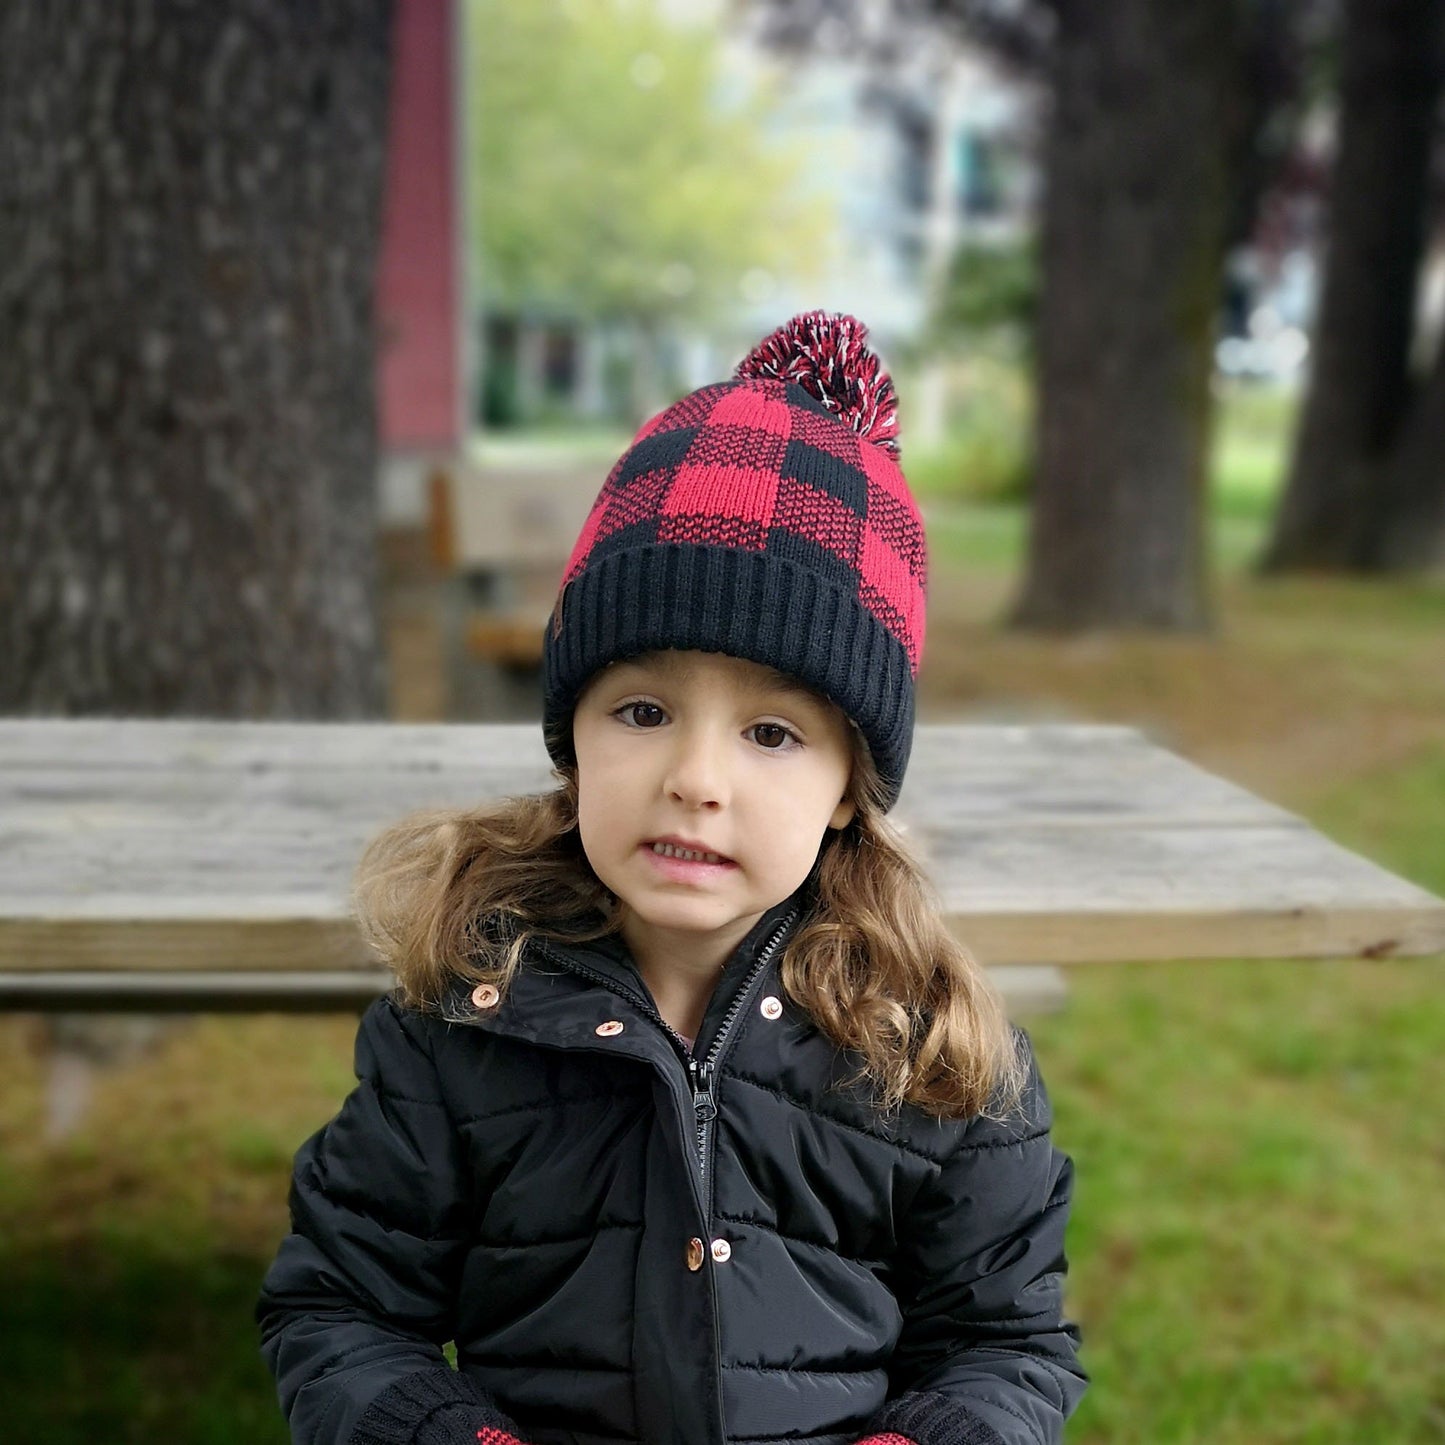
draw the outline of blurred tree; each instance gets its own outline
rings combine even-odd
[[[81,6],[14,0],[0,8],[0,385],[0,610],[5,631],[0,710],[61,714],[112,713],[295,717],[376,715],[385,703],[375,583],[372,290],[381,199],[391,0],[216,0],[122,0]]]
[[[1445,403],[1445,345],[1437,338],[1434,360],[1427,377],[1411,386],[1412,402],[1400,424],[1395,445],[1383,469],[1375,507],[1367,524],[1361,553],[1365,569],[1397,572],[1445,568]]]
[[[1043,79],[1049,92],[1035,348],[1038,360],[1037,457],[1027,576],[1010,618],[1017,625],[1063,630],[1120,624],[1195,629],[1210,624],[1204,560],[1204,489],[1216,316],[1226,247],[1247,234],[1272,167],[1289,145],[1301,83],[1300,44],[1329,0],[1197,0],[1185,6],[1141,0],[748,0],[744,9],[764,12],[764,38],[799,48],[850,46],[887,64],[900,46],[938,46],[949,31],[964,33],[1025,76]]]
[[[1331,182],[1323,295],[1313,342],[1311,377],[1285,495],[1260,569],[1268,573],[1306,568],[1390,570],[1445,563],[1445,348],[1438,348],[1428,377],[1412,376],[1417,293],[1430,209],[1432,161],[1439,140],[1438,114],[1445,71],[1445,0],[1347,0],[1344,13],[1337,149]]]
[[[1151,0],[1059,1],[1051,77],[1052,109],[1045,147],[1038,351],[1037,467],[1027,573],[1011,619],[1020,625],[1065,630],[1124,625],[1193,629],[1209,625],[1204,542],[1205,482],[1215,321],[1230,214],[1229,161],[1237,146],[1243,24],[1240,0],[1197,0],[1190,5],[1160,6]]]
[[[594,3],[536,4],[529,0],[474,0],[470,64],[474,218],[480,294],[493,309],[556,311],[575,319],[630,318],[652,327],[665,318],[704,313],[737,301],[739,279],[752,267],[792,266],[827,242],[826,218],[798,191],[793,161],[763,143],[757,101],[722,94],[715,30],[666,22],[654,0],[598,0]]]

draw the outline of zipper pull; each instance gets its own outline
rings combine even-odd
[[[706,1061],[701,1063],[695,1058],[689,1058],[689,1071],[692,1087],[695,1116],[699,1125],[715,1119],[717,1112],[716,1103],[712,1093],[713,1079],[713,1069]]]

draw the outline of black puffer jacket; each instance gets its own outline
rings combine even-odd
[[[500,1007],[459,983],[443,1020],[379,999],[362,1018],[355,1052],[359,1083],[336,1117],[298,1150],[291,1196],[292,1227],[266,1277],[256,1314],[295,1442],[475,1445],[480,1429],[499,1426],[539,1445],[845,1444],[876,1430],[898,1431],[923,1445],[1035,1445],[1056,1441],[1085,1384],[1060,1301],[1071,1165],[1050,1143],[1048,1102],[1035,1072],[1022,1118],[942,1122],[910,1108],[888,1122],[871,1109],[855,1068],[781,991],[776,959],[805,902],[801,892],[765,915],[726,967],[692,1056],[662,1020],[620,942],[537,946]],[[447,1368],[441,1345],[455,1340],[458,1371]]]

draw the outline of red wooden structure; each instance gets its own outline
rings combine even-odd
[[[384,455],[438,456],[455,453],[466,435],[467,360],[462,165],[463,160],[462,89],[458,82],[463,48],[458,0],[397,0],[394,11],[388,154],[377,294],[379,351],[377,379],[380,439]]]

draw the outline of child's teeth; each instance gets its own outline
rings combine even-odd
[[[654,852],[667,856],[671,856],[690,861],[705,861],[711,863],[718,863],[722,860],[719,855],[686,850],[664,843],[654,843],[652,847]]]

